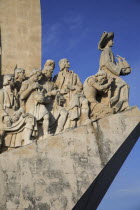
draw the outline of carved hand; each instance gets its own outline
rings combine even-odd
[[[20,116],[14,115],[12,118],[12,122],[14,122],[18,121],[19,117]]]
[[[122,61],[126,59],[124,58],[119,55],[118,54],[116,58],[119,60],[123,60]]]
[[[63,89],[59,92],[63,95],[63,94],[67,94],[69,91],[65,89],[66,90]]]
[[[67,85],[67,88],[70,90],[75,90],[75,87],[71,86],[72,85]]]
[[[32,88],[33,90],[38,89],[41,87],[39,83],[34,83],[32,86]]]
[[[12,121],[10,117],[9,116],[5,116],[4,119],[4,123],[8,126],[6,127],[11,127],[12,123]]]
[[[108,83],[111,84],[113,80],[113,78],[112,77],[108,77]]]

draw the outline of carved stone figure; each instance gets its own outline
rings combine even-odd
[[[57,88],[56,84],[52,81],[52,77],[53,71],[55,67],[55,62],[52,60],[47,60],[42,71],[43,77],[43,83],[43,87],[46,91],[46,102],[47,100],[46,106],[50,113],[50,129],[56,128],[54,130],[55,134],[57,134],[63,131],[64,127],[67,117],[68,113],[64,107],[63,106],[64,102],[65,104],[65,100],[64,98]]]
[[[21,68],[17,68],[17,66],[14,71],[14,80],[13,91],[16,98],[16,103],[18,103],[14,105],[16,105],[16,109],[19,109],[20,107],[20,90],[22,83],[26,78],[25,70]]]
[[[100,59],[100,66],[101,70],[105,65],[107,67],[109,71],[113,73],[113,74],[117,76],[122,75],[126,75],[130,73],[131,71],[131,69],[129,65],[125,59],[120,56],[117,57],[117,58],[119,62],[117,63],[115,60],[114,54],[113,53],[111,49],[111,48],[113,45],[114,33],[112,32],[109,33],[105,32],[102,35],[102,36],[98,45],[98,49],[102,51]]]
[[[68,60],[64,58],[59,61],[60,71],[54,78],[54,80],[61,94],[63,94],[64,97],[66,101],[64,105],[69,114],[68,117],[65,127],[66,128],[73,127],[71,128],[86,124],[85,123],[90,119],[89,118],[88,113],[89,115],[89,108],[87,99],[85,97],[82,92],[82,88],[83,86],[78,75],[69,69],[70,68],[70,64]]]
[[[101,99],[104,94],[106,94],[108,99],[110,99],[110,89],[112,81],[112,78],[107,78],[107,74],[105,72],[101,71],[95,75],[88,77],[85,81],[83,86],[84,88],[84,93],[86,97],[89,102],[90,106],[90,119],[95,120],[97,120],[104,117],[109,114],[113,114],[113,110],[114,109],[110,108],[110,100],[108,100],[108,104],[101,103]]]
[[[74,92],[78,86],[81,87],[82,87],[82,84],[78,75],[72,71],[67,69],[71,68],[70,67],[70,64],[68,60],[64,58],[59,61],[60,71],[54,78],[54,80],[57,86],[60,91],[60,93],[62,93],[63,94],[65,99],[66,99],[65,107],[67,107],[71,98],[74,93]]]
[[[44,96],[42,87],[38,82],[41,78],[42,75],[41,70],[37,69],[33,69],[30,74],[30,75],[29,79],[24,81],[22,84],[20,91],[21,104],[24,109],[26,113],[29,113],[33,115],[37,121],[38,122],[40,122],[40,120],[43,120],[43,128],[44,138],[47,137],[48,137],[49,131],[49,113],[47,109],[44,104],[44,100],[45,98]],[[35,131],[37,131],[38,130],[37,126],[34,130]]]
[[[115,58],[111,49],[111,48],[113,45],[114,34],[115,33],[111,32],[110,33],[104,32],[101,37],[100,41],[98,45],[98,49],[102,50],[101,56],[100,59],[100,70],[102,70],[106,72],[107,74],[112,76],[113,77],[113,81],[111,87],[111,95],[112,97],[111,102],[110,102],[112,107],[114,108],[115,112],[122,111],[128,108],[129,107],[128,100],[128,96],[129,88],[125,81],[120,78],[119,76],[122,75],[126,75],[130,73],[131,73],[131,69],[129,65],[125,59],[119,56],[117,57],[118,61],[118,64],[115,60]]]
[[[77,86],[77,87],[73,95],[72,96],[68,106],[69,118],[68,118],[70,122],[68,123],[70,123],[69,127],[74,128],[78,126],[87,124],[89,121],[89,106],[88,101],[83,93],[83,91],[81,90],[83,90],[82,86]]]
[[[14,72],[14,78],[15,82],[14,80],[14,86],[17,90],[17,92],[19,92],[21,87],[22,83],[26,78],[25,70],[22,68],[16,68]]]
[[[33,128],[34,126],[34,118],[33,116],[29,114],[25,114],[22,108],[18,109],[20,110],[15,111],[15,100],[16,100],[13,90],[12,92],[12,88],[14,84],[14,80],[12,75],[5,75],[3,81],[3,89],[0,90],[0,132],[1,144],[2,144],[7,147],[14,147],[26,145],[32,143],[31,137]]]
[[[53,96],[53,95],[55,96],[58,91],[57,89],[58,89],[56,85],[52,80],[52,77],[55,66],[55,62],[52,60],[47,60],[42,71],[42,77],[40,81],[40,84],[44,86],[43,87],[47,90],[47,95],[50,96],[48,95]]]
[[[57,134],[63,131],[64,129],[65,124],[67,119],[68,113],[68,111],[63,107],[65,102],[65,97],[64,99],[63,95],[58,92],[55,97],[54,99],[52,111],[51,109],[51,116],[50,120],[51,126],[53,129],[55,126],[55,134]]]

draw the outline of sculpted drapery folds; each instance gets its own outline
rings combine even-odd
[[[19,108],[16,112],[15,109],[15,102],[16,98],[13,91],[12,90],[14,83],[13,76],[11,75],[5,75],[4,78],[3,85],[3,89],[0,90],[0,114],[1,112],[0,119],[1,141],[1,144],[8,147],[16,147],[26,145],[32,143],[31,137],[34,124],[34,118],[33,116],[29,114],[25,114],[22,108]],[[5,140],[4,138],[5,135]]]
[[[70,69],[69,71],[70,65],[70,64],[68,60],[69,59],[61,59],[59,62],[60,72],[59,70],[58,76],[57,74],[54,78],[54,80],[57,86],[60,91],[64,96],[66,100],[65,107],[67,107],[72,96],[74,92],[78,86],[81,87],[82,87],[82,84],[78,75],[72,71]]]
[[[83,86],[77,86],[77,87],[70,100],[69,103],[68,107],[67,107],[69,115],[69,127],[74,128],[78,126],[84,125],[88,124],[89,120],[89,106],[88,101],[86,97],[83,93]]]
[[[98,49],[101,50],[102,50],[100,58],[100,69],[98,70],[102,70],[106,72],[107,74],[112,76],[113,80],[111,87],[111,97],[112,95],[111,105],[114,109],[115,112],[122,111],[128,108],[129,106],[128,102],[129,92],[129,88],[125,81],[123,80],[118,76],[123,75],[125,75],[124,76],[131,73],[131,69],[129,65],[125,59],[120,56],[117,57],[118,61],[117,63],[115,60],[115,58],[111,48],[113,45],[114,34],[115,33],[111,32],[110,33],[104,32],[101,37],[100,41],[98,45]]]
[[[88,118],[88,114],[89,110],[88,106],[88,102],[84,95],[82,93],[83,86],[78,75],[73,71],[69,70],[70,66],[68,59],[64,58],[59,61],[60,72],[54,78],[54,80],[60,92],[64,97],[66,102],[65,102],[64,106],[68,112],[69,113],[66,127],[68,128],[71,127],[77,127],[78,124],[81,125],[85,123]]]
[[[45,97],[46,95],[46,106],[50,113],[50,130],[51,130],[57,134],[63,131],[64,130],[64,126],[67,118],[68,113],[66,109],[62,106],[65,102],[65,100],[62,94],[60,94],[60,92],[56,84],[53,82],[52,77],[53,72],[55,67],[55,62],[52,60],[47,60],[42,71],[43,78],[42,79],[41,83],[46,91]]]
[[[131,73],[131,68],[126,60],[120,56],[117,56],[117,63],[111,48],[113,45],[114,33],[110,32],[111,33],[104,32],[101,37],[98,47],[101,51],[100,62],[100,67],[98,73],[87,78],[83,84],[82,84],[78,75],[73,71],[69,70],[70,66],[68,59],[60,59],[59,64],[60,70],[58,74],[53,77],[53,74],[55,66],[55,62],[52,60],[47,60],[42,71],[39,69],[33,69],[30,73],[29,78],[26,78],[25,70],[21,68],[16,68],[13,75],[4,75],[3,87],[0,91],[0,122],[1,128],[0,133],[1,141],[0,143],[7,147],[14,147],[23,146],[29,144],[43,136],[48,139],[48,136],[58,134],[62,132],[66,129],[73,128],[80,126],[89,125],[92,127],[92,123],[108,115],[117,113],[128,109],[128,85],[118,76],[122,75],[124,76]]]
[[[43,129],[44,137],[48,137],[49,131],[49,113],[47,109],[44,104],[45,97],[44,96],[42,87],[38,82],[41,78],[42,74],[41,70],[37,69],[33,69],[30,74],[30,75],[29,79],[24,81],[22,84],[20,91],[21,105],[27,114],[28,113],[29,113],[33,115],[37,121],[43,120]],[[37,126],[35,130],[34,128],[34,131],[38,132],[38,130]]]
[[[100,69],[104,68],[104,66],[112,73],[117,76],[122,75],[126,75],[130,73],[131,71],[131,69],[128,63],[125,59],[120,56],[117,56],[118,62],[115,61],[115,57],[111,49],[114,43],[113,41],[114,37],[114,33],[112,32],[106,33],[108,32],[104,32],[102,35],[98,45],[98,49],[103,51],[102,52],[100,58]]]
[[[113,110],[114,109],[110,108],[110,89],[112,81],[112,78],[107,78],[107,74],[105,72],[101,71],[100,72],[93,76],[88,77],[85,81],[83,87],[84,85],[84,93],[89,102],[90,106],[90,119],[96,120],[102,118],[106,116],[106,115],[113,114]],[[105,104],[101,102],[102,97],[105,93],[106,95],[108,100]]]

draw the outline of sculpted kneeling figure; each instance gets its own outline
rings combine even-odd
[[[95,120],[97,120],[106,116],[106,115],[113,114],[113,110],[114,109],[110,108],[110,89],[112,81],[112,78],[107,78],[107,74],[105,72],[101,71],[95,75],[88,77],[85,81],[83,86],[84,88],[84,93],[89,102],[90,106],[90,119]],[[109,99],[107,104],[102,103],[101,100],[101,99],[104,94],[106,94],[108,99]]]
[[[19,108],[16,112],[15,109],[15,102],[17,105],[16,99],[17,99],[15,95],[14,94],[13,87],[14,83],[14,79],[12,75],[5,75],[3,79],[3,89],[0,90],[0,122],[1,140],[1,144],[3,144],[3,146],[10,147],[14,147],[23,146],[32,143],[32,142],[31,138],[34,125],[34,117],[30,114],[25,114],[22,108]]]

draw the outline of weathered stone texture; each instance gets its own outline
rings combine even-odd
[[[112,115],[106,118],[104,118],[99,121],[98,122],[98,141],[100,150],[101,158],[103,164],[104,166],[116,151],[122,143],[129,135],[138,123],[139,121],[140,123],[140,113],[138,109],[134,108],[130,108],[130,109],[124,112],[120,113],[116,115]]]
[[[41,66],[41,23],[40,4],[40,0],[1,0],[0,3],[0,25],[1,29],[2,51],[2,67],[1,74],[8,74],[12,72],[16,65],[25,69],[26,69],[27,75],[29,75],[29,71],[33,68]]]
[[[73,206],[100,172],[104,166],[140,121],[140,111],[135,107],[125,112],[106,117],[98,121],[98,123],[94,123],[94,130],[87,126],[83,126],[75,129],[70,129],[61,134],[50,137],[45,140],[40,140],[36,143],[17,149],[6,152],[0,155],[0,203],[1,209],[16,210],[28,209],[47,210],[71,210]]]

